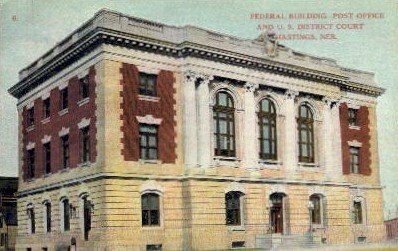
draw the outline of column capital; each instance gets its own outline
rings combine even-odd
[[[248,92],[253,92],[260,87],[259,86],[257,83],[247,82],[244,85],[245,91]]]
[[[285,95],[284,93],[284,98],[287,99],[293,99],[300,94],[299,93],[299,92],[295,90],[286,90]]]
[[[198,73],[194,71],[188,70],[186,71],[184,71],[183,74],[184,80],[189,81],[196,81],[196,80],[198,77]]]
[[[322,98],[322,101],[326,107],[331,109],[337,107],[339,107],[341,102],[339,98],[337,98],[325,96],[325,97]]]
[[[206,84],[205,85],[210,83],[214,78],[214,76],[213,75],[203,74],[198,73],[197,76],[198,79],[200,79],[200,83],[202,84]]]

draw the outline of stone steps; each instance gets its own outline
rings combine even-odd
[[[315,248],[321,246],[321,241],[319,237],[314,237],[307,234],[303,235],[291,235],[272,234],[272,235],[256,236],[257,247],[260,248],[267,249],[271,249],[271,245],[273,250],[291,250],[295,248]]]

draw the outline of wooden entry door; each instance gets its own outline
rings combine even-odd
[[[273,229],[273,233],[283,233],[283,215],[282,204],[277,204],[273,206],[271,210],[271,222]]]

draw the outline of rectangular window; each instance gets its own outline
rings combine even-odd
[[[145,226],[159,226],[160,222],[159,200],[159,196],[157,194],[149,193],[141,196],[142,216],[142,225]]]
[[[67,87],[65,88],[61,90],[60,89],[61,101],[61,105],[60,110],[63,110],[68,108],[68,89]]]
[[[81,159],[82,163],[90,162],[89,161],[90,143],[89,127],[88,126],[86,127],[81,129]]]
[[[82,78],[78,81],[80,81],[80,89],[81,99],[84,99],[89,97],[89,77],[87,74],[86,76]]]
[[[62,157],[62,167],[65,169],[69,167],[69,135],[64,135],[66,136],[61,137],[61,141]]]
[[[27,151],[27,178],[32,179],[30,178],[34,178],[35,174],[35,149],[31,149]]]
[[[233,191],[235,192],[229,192],[225,195],[226,211],[226,225],[241,225],[241,196],[244,195],[240,192],[237,192]]]
[[[48,99],[43,100],[43,118],[47,118],[50,117],[50,98],[46,98]]]
[[[350,150],[350,169],[351,173],[353,173],[358,174],[360,170],[359,165],[359,148],[357,147],[350,147],[349,152]]]
[[[50,143],[47,143],[43,145],[44,155],[44,166],[45,174],[47,174],[51,172],[51,148]]]
[[[70,229],[70,206],[69,201],[68,199],[64,199],[62,203],[63,203],[63,207],[64,225],[64,231],[69,231]]]
[[[153,74],[140,73],[139,76],[139,94],[141,95],[152,96],[156,96],[156,89],[157,75]]]
[[[46,211],[46,230],[47,232],[51,232],[51,205],[50,203],[46,203],[45,205]]]
[[[357,120],[357,109],[355,109],[349,108],[348,111],[348,118],[349,122],[348,120],[350,126],[356,126],[358,125]]]
[[[142,159],[149,160],[153,160],[158,159],[158,135],[157,137],[158,131],[158,126],[154,125],[142,124],[140,124],[139,128],[140,158]]]
[[[33,107],[27,110],[27,125],[29,126],[33,126],[35,122],[34,115],[34,107]]]
[[[363,220],[362,215],[362,203],[359,201],[354,201],[353,207],[353,218],[354,224],[362,224]]]

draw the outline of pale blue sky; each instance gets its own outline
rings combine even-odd
[[[398,169],[395,164],[398,160],[397,148],[395,144],[398,140],[398,113],[394,112],[398,104],[398,83],[398,72],[395,68],[398,64],[398,1],[362,0],[345,1],[325,0],[302,1],[292,0],[218,0],[198,1],[180,0],[161,1],[135,0],[103,1],[97,0],[71,0],[67,1],[45,0],[0,0],[0,153],[0,175],[11,176],[17,175],[17,129],[16,100],[9,95],[6,90],[18,81],[18,70],[25,67],[44,53],[103,7],[129,14],[174,25],[190,24],[245,38],[256,38],[259,33],[256,29],[258,22],[249,18],[252,12],[276,12],[280,13],[299,12],[384,12],[385,20],[365,21],[365,29],[361,31],[336,32],[339,39],[331,41],[283,41],[284,44],[297,50],[312,54],[336,59],[341,66],[375,72],[378,84],[388,91],[379,99],[378,114],[379,146],[382,184],[386,186],[384,193],[387,209],[391,211],[391,215],[398,214]],[[312,21],[318,23],[323,21]]]

